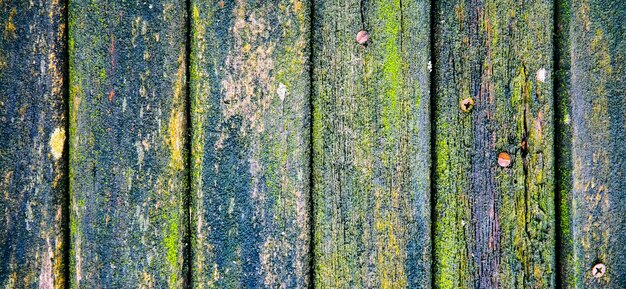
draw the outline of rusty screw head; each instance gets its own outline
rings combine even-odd
[[[358,32],[356,36],[356,42],[362,45],[366,44],[369,39],[369,35],[367,31],[363,30],[362,30]]]
[[[474,101],[473,99],[468,97],[460,101],[460,107],[463,112],[467,112],[471,111],[474,105]]]
[[[592,275],[596,278],[601,278],[606,272],[606,267],[604,264],[601,263],[595,264],[592,269]]]
[[[511,158],[509,154],[506,152],[500,152],[498,156],[498,165],[502,167],[507,167],[509,166],[511,162]]]

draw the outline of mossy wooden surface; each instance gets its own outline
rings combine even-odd
[[[361,1],[335,0],[331,1],[315,1],[313,19],[313,133],[312,138],[313,152],[313,208],[314,230],[313,283],[315,288],[428,288],[430,284],[430,119],[429,97],[430,7],[428,1]],[[361,29],[369,32],[369,41],[362,46],[354,39]]]
[[[555,284],[555,232],[553,126],[553,39],[553,2],[546,0],[514,1],[498,0],[472,1],[454,0],[436,1],[433,17],[435,42],[434,53],[434,167],[434,288],[552,288]],[[498,166],[499,152],[509,153],[512,163],[507,167]],[[476,105],[468,112],[464,112],[459,104],[465,98],[472,98]]]
[[[70,139],[71,249],[70,280],[71,288],[182,288],[186,274],[183,262],[187,217],[185,204],[186,182],[185,158],[186,104],[186,56],[185,1],[164,0],[158,1],[69,1],[70,111]]]
[[[559,95],[563,107],[570,107],[558,120],[569,127],[571,138],[565,138],[560,142],[564,146],[571,146],[571,151],[565,156],[571,168],[570,174],[561,176],[560,183],[571,189],[570,195],[564,195],[561,205],[561,222],[568,221],[570,226],[564,226],[563,243],[561,258],[564,268],[562,279],[563,288],[626,288],[626,163],[623,158],[626,154],[626,89],[626,1],[581,0],[577,1],[559,1],[563,8],[561,18],[568,27],[563,37],[568,37],[569,46],[563,46],[559,61],[569,61],[569,78],[563,81],[570,86]],[[606,265],[606,272],[600,277],[593,275],[592,269],[597,262]]]
[[[193,0],[191,10],[192,37],[190,74],[192,129],[192,263],[192,288],[307,288],[309,283],[309,239],[310,235],[309,214],[309,150],[310,146],[309,63],[310,10],[308,1],[227,1]]]
[[[66,204],[67,183],[66,106],[64,99],[66,66],[65,57],[65,1],[0,1],[0,288],[65,288],[64,269],[66,259],[64,254],[67,242],[65,227],[67,223]]]
[[[626,101],[626,2],[618,0],[369,0],[276,0],[272,1],[164,0],[150,1],[0,0],[0,288],[583,288],[626,288]],[[359,45],[355,38],[359,31],[367,32],[368,39]],[[599,262],[607,267],[601,276],[591,270]],[[510,163],[498,161],[500,152],[510,155]]]

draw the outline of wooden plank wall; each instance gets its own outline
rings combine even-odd
[[[626,2],[618,0],[388,0],[276,0],[40,1],[0,0],[0,288],[626,288],[626,147]]]

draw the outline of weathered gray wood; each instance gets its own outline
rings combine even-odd
[[[430,100],[429,88],[430,18],[429,1],[374,1],[332,0],[328,1],[315,1],[314,9],[313,54],[313,141],[314,273],[314,287],[319,288],[428,288],[430,284]],[[369,32],[369,39],[364,41],[364,34],[358,35],[363,45],[356,42],[357,33],[362,30]]]
[[[560,18],[569,29],[560,31],[567,40],[560,53],[560,62],[570,64],[562,69],[570,69],[562,84],[566,87],[560,92],[558,102],[565,112],[560,115],[559,123],[571,133],[559,140],[560,148],[566,149],[564,165],[558,164],[567,173],[560,175],[561,188],[571,188],[570,192],[562,191],[561,212],[561,259],[563,288],[626,288],[626,160],[626,109],[626,19],[626,2],[617,0],[572,0],[560,2]],[[603,264],[606,269],[603,274],[593,270],[595,264]]]
[[[310,147],[309,62],[310,9],[308,1],[236,1],[192,0],[191,84],[192,144],[192,288],[307,288],[309,283],[309,218],[309,151]]]
[[[553,0],[514,1],[510,0],[436,0],[433,18],[435,43],[434,52],[434,129],[435,170],[434,185],[435,204],[434,227],[434,288],[552,288],[555,284],[555,233],[554,184],[552,63],[553,59]],[[470,108],[462,105],[464,99],[472,99],[474,106]]]
[[[65,210],[67,189],[66,106],[64,95],[66,86],[65,31],[65,1],[9,1],[0,1],[0,288],[64,288],[66,283],[64,276],[67,214]]]
[[[186,120],[186,56],[185,1],[171,0],[149,1],[85,1],[73,0],[69,2],[70,108],[70,135],[71,255],[70,282],[72,288],[181,288],[186,274],[183,267],[184,243],[188,218],[185,205],[186,181],[186,155],[185,142]]]

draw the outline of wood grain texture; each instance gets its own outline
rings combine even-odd
[[[559,181],[572,190],[569,195],[565,195],[561,204],[561,217],[569,222],[569,226],[562,226],[562,242],[569,246],[562,247],[561,262],[564,267],[563,288],[626,288],[626,160],[626,109],[626,27],[626,1],[574,0],[562,2],[562,18],[569,29],[564,31],[569,43],[560,54],[560,59],[569,58],[569,87],[559,95],[559,103],[570,109],[558,119],[570,128],[571,138],[561,138],[561,144],[572,148],[567,156],[571,170],[569,174],[562,175]],[[593,276],[592,268],[598,263],[606,265],[606,273],[598,278]]]
[[[185,142],[186,120],[186,56],[185,1],[164,0],[156,1],[69,1],[70,109],[70,129],[71,259],[70,278],[71,288],[182,288],[185,275],[183,266],[184,243],[188,219],[185,206],[186,180],[186,157]]]
[[[12,1],[0,1],[0,288],[64,288],[66,283],[64,276],[67,214],[64,210],[67,192],[66,103],[64,99],[66,86],[65,37],[65,1]]]
[[[192,288],[307,288],[309,283],[310,219],[309,211],[310,89],[309,57],[310,13],[309,2],[296,0],[256,1],[230,1],[192,0],[192,34],[190,79],[192,127]]]
[[[553,50],[552,35],[554,9],[552,0],[511,1],[505,0],[445,0],[436,2],[433,16],[435,44],[434,51],[434,139],[435,161],[434,193],[435,197],[434,224],[434,288],[552,288],[555,284],[555,237],[553,123],[553,74],[552,70]],[[507,152],[512,160],[508,167],[499,167],[498,157],[501,152]],[[476,104],[468,113],[461,110],[460,101],[471,97]]]
[[[428,1],[366,1],[333,0],[315,2],[313,41],[313,144],[314,272],[314,288],[428,288],[430,284],[430,96],[429,92],[430,8]],[[362,46],[354,39],[361,29],[369,32],[369,41]]]

